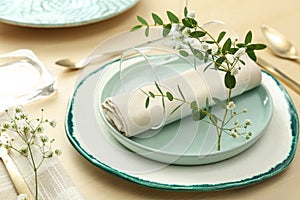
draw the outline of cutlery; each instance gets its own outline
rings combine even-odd
[[[0,145],[0,159],[2,159],[5,166],[14,185],[19,195],[20,194],[25,194],[29,195],[27,197],[28,200],[33,200],[34,198],[24,179],[18,170],[16,166],[13,161],[9,155],[9,150],[7,149],[2,145],[1,147]]]
[[[72,59],[62,59],[55,62],[57,65],[71,69],[80,69],[85,67],[91,63],[104,58],[102,56],[109,57],[119,55],[125,50],[133,47],[137,47],[142,46],[146,44],[155,42],[163,39],[161,33],[161,28],[153,28],[149,37],[146,37],[143,29],[138,30],[133,32],[126,31],[115,35],[109,38],[96,46],[89,55],[89,56],[84,59],[77,61],[77,62]]]
[[[258,57],[256,62],[261,68],[273,75],[277,78],[283,83],[285,84],[293,90],[298,94],[300,94],[300,84],[296,82],[274,66],[269,63],[261,58]]]
[[[280,57],[295,60],[299,60],[300,62],[300,58],[294,45],[283,35],[276,30],[268,26],[264,25],[261,28],[262,33],[265,38],[269,44],[268,45],[272,52],[276,55]]]
[[[80,69],[85,67],[91,63],[92,62],[94,62],[99,59],[104,57],[110,57],[118,55],[122,53],[124,51],[123,50],[119,50],[115,51],[107,52],[105,53],[93,56],[88,57],[80,60],[78,61],[73,60],[68,58],[59,60],[54,63],[63,67],[66,67],[70,69]]]

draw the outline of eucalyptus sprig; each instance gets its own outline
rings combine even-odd
[[[207,99],[205,108],[197,106],[197,101],[187,102],[179,85],[178,89],[181,98],[176,97],[169,91],[163,93],[159,85],[155,82],[156,88],[160,92],[156,94],[152,91],[143,91],[147,96],[145,104],[146,109],[149,106],[151,98],[161,97],[163,106],[165,109],[165,99],[172,101],[178,101],[179,105],[171,112],[173,113],[177,110],[184,104],[189,104],[191,108],[193,120],[203,120],[215,126],[218,137],[218,150],[221,150],[221,137],[223,133],[227,133],[233,137],[242,136],[247,139],[253,134],[248,129],[250,120],[240,123],[236,121],[228,128],[229,122],[242,113],[246,113],[246,109],[240,112],[234,111],[235,105],[231,98],[232,94],[232,90],[236,85],[236,76],[246,63],[243,59],[247,56],[252,60],[256,61],[255,51],[265,49],[266,45],[258,43],[252,43],[252,33],[250,30],[246,35],[243,42],[239,42],[235,39],[226,36],[226,31],[221,31],[216,38],[200,24],[195,18],[195,14],[191,12],[185,6],[184,11],[184,17],[181,19],[170,11],[166,12],[168,20],[166,23],[158,14],[152,13],[152,17],[153,23],[149,23],[145,18],[137,15],[137,19],[140,23],[132,28],[131,31],[137,30],[143,27],[145,28],[145,35],[148,36],[150,31],[150,26],[162,26],[162,32],[164,37],[172,35],[174,43],[173,48],[177,50],[181,56],[186,57],[193,58],[196,67],[197,59],[208,64],[203,70],[211,69],[220,71],[225,73],[224,78],[224,84],[228,91],[227,99],[225,102],[217,98],[212,98],[215,104],[224,110],[223,117],[218,117],[212,113]]]
[[[35,183],[35,199],[37,200],[39,196],[38,187],[38,170],[41,166],[45,159],[51,159],[54,155],[59,156],[63,152],[58,148],[53,148],[54,139],[49,139],[45,133],[44,135],[44,130],[45,124],[53,128],[56,126],[56,122],[53,120],[45,119],[43,114],[44,110],[41,110],[42,113],[40,118],[29,119],[28,114],[24,111],[22,107],[18,107],[11,110],[5,110],[8,120],[2,121],[0,128],[0,145],[9,150],[13,150],[17,152],[21,155],[27,158],[28,161],[33,170]],[[27,194],[20,194],[18,198],[25,198]]]

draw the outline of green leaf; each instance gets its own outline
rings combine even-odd
[[[209,116],[210,121],[214,124],[216,124],[218,121],[218,117],[217,119],[216,115],[212,114]]]
[[[133,27],[132,27],[130,31],[132,32],[137,30],[141,28],[143,26],[140,24],[138,25],[137,25]]]
[[[182,22],[184,26],[189,28],[193,28],[197,26],[197,21],[191,18],[185,17],[187,18],[182,19]]]
[[[230,48],[228,52],[228,53],[233,55],[234,54],[238,51],[239,48]]]
[[[213,63],[211,61],[204,69],[203,71],[205,72]]]
[[[245,47],[246,47],[246,45],[242,43],[239,43],[235,45],[240,48]]]
[[[236,84],[236,80],[234,76],[232,76],[230,72],[226,72],[224,80],[226,88],[230,89],[234,88]]]
[[[227,32],[224,31],[220,32],[220,33],[217,40],[218,43],[223,39],[226,33]]]
[[[188,14],[188,10],[186,6],[184,9],[184,17],[187,17]]]
[[[261,50],[266,48],[267,46],[264,44],[256,44],[256,49],[254,50]]]
[[[179,105],[169,114],[171,115],[179,109],[184,103],[183,103]]]
[[[257,46],[256,44],[251,44],[247,46],[247,49],[250,50],[254,50],[258,47]]]
[[[192,101],[194,102],[191,102],[190,107],[192,110],[198,110],[198,106],[196,101]]]
[[[219,68],[225,60],[225,57],[219,57],[215,62],[216,68]]]
[[[188,57],[189,55],[189,53],[187,51],[183,50],[179,50],[179,54],[184,57]]]
[[[199,60],[203,60],[204,58],[204,56],[202,52],[201,51],[197,51],[195,54],[195,58],[196,56]]]
[[[180,94],[183,99],[184,101],[185,99],[185,98],[181,89],[179,85],[177,85],[178,90]]]
[[[205,110],[200,110],[197,112],[192,113],[192,118],[194,121],[198,121],[204,119],[206,117],[206,113]]]
[[[145,108],[148,108],[150,102],[150,98],[149,95],[146,99],[145,104]]]
[[[224,54],[228,51],[230,50],[231,44],[231,40],[229,37],[224,44],[222,48],[222,53]]]
[[[206,111],[210,112],[211,108],[209,105],[209,100],[210,99],[206,98]]]
[[[157,14],[153,13],[152,12],[152,17],[155,23],[155,24],[162,25],[163,25],[163,21]]]
[[[251,43],[252,39],[252,33],[250,30],[246,35],[244,42],[246,44],[247,44]]]
[[[246,64],[245,61],[239,59],[239,63],[240,61],[244,66]]]
[[[145,30],[145,36],[148,37],[149,35],[149,26],[147,26]]]
[[[218,106],[221,108],[226,109],[226,103],[223,101],[215,97],[212,98],[213,100],[216,104]]]
[[[173,101],[174,97],[173,96],[170,92],[166,92],[166,95],[169,101]]]
[[[190,33],[190,36],[194,38],[198,38],[202,37],[206,35],[206,32],[200,31],[194,31]]]
[[[258,60],[257,59],[257,58],[253,50],[248,51],[248,49],[246,52],[249,57],[254,61]]]
[[[167,11],[167,15],[171,23],[179,23],[179,21],[178,17],[171,12],[169,11]]]
[[[154,98],[155,98],[155,95],[150,91],[148,92],[151,97]]]
[[[163,94],[163,93],[161,89],[157,83],[156,81],[155,84],[155,85],[158,90],[159,91],[162,96]]]
[[[165,37],[170,33],[172,25],[171,24],[167,24],[163,26],[163,37]]]
[[[142,24],[144,25],[148,25],[148,23],[145,19],[140,16],[137,16],[138,21]]]

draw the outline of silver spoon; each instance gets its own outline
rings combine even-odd
[[[120,50],[116,51],[108,52],[101,54],[85,58],[78,61],[73,60],[68,58],[59,60],[55,62],[55,64],[71,69],[80,69],[85,67],[91,63],[96,61],[104,57],[108,57],[115,56],[121,54],[123,50]]]
[[[261,28],[262,33],[268,43],[268,46],[274,54],[280,57],[289,59],[296,60],[300,61],[300,56],[299,56],[295,47],[287,38],[276,30],[268,26],[264,25]]]

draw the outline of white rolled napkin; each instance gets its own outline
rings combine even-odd
[[[150,91],[156,94],[160,94],[154,83],[143,86],[136,90],[130,92],[107,98],[102,104],[102,108],[106,118],[116,129],[128,137],[134,136],[152,128],[159,127],[162,123],[167,124],[191,114],[191,110],[189,105],[185,104],[172,114],[172,111],[182,102],[176,101],[170,101],[165,98],[165,112],[162,105],[162,101],[160,97],[150,98],[150,103],[148,108],[145,108],[145,102],[147,97],[148,96],[141,91],[149,92]],[[204,107],[206,106],[206,101],[207,97],[211,106],[215,102],[211,99],[215,97],[223,100],[227,99],[228,91],[224,84],[224,72],[209,69],[205,71],[202,70],[208,65],[204,64],[197,67],[197,69],[192,69],[171,77],[158,83],[164,92],[170,91],[174,97],[182,98],[177,86],[179,86],[187,102],[191,102],[196,100],[199,106]],[[261,71],[255,62],[247,58],[243,61],[246,61],[246,65],[242,65],[240,70],[236,77],[236,86],[232,92],[232,96],[236,96],[257,86],[261,83]]]

